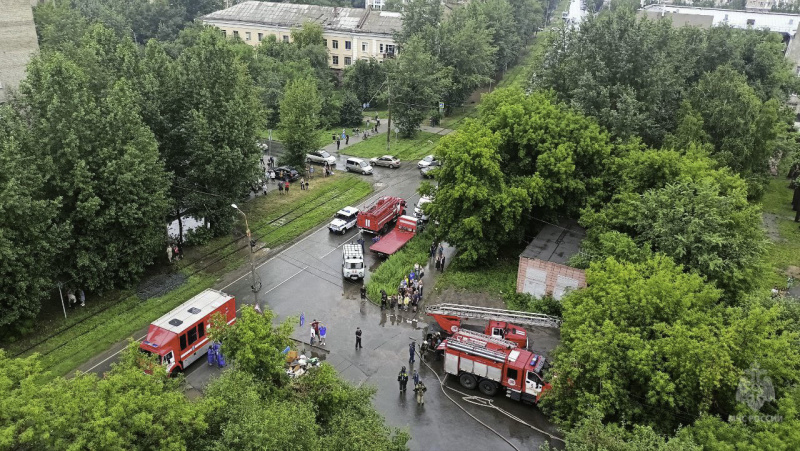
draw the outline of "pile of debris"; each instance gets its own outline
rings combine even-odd
[[[309,358],[304,354],[298,355],[298,351],[292,350],[287,353],[286,359],[287,365],[286,374],[291,378],[296,378],[301,376],[307,372],[311,368],[320,366],[320,359],[316,357]]]

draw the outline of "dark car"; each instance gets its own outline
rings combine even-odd
[[[441,165],[440,161],[435,160],[428,165],[420,169],[420,174],[425,178],[430,178],[434,176],[436,171]]]
[[[290,166],[283,166],[275,168],[276,179],[283,180],[289,179],[289,181],[295,181],[300,178],[300,173],[294,168]]]

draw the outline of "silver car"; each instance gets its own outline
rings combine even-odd
[[[400,165],[400,160],[393,156],[389,155],[385,155],[377,158],[372,158],[370,161],[372,166],[383,166],[391,168],[398,168]]]
[[[319,164],[323,164],[327,163],[332,166],[335,166],[336,162],[336,158],[324,150],[319,150],[306,154],[306,161],[315,163]]]

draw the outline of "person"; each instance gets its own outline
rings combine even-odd
[[[405,366],[403,366],[400,371],[397,379],[399,383],[399,387],[401,393],[406,391],[406,387],[408,380],[408,374]]]
[[[361,327],[357,327],[355,334],[356,338],[356,342],[355,346],[357,350],[358,349],[362,348],[362,332],[360,328]]]
[[[176,261],[182,259],[180,250],[178,247],[177,243],[175,244],[173,244],[173,257]]]
[[[336,141],[337,151],[340,150],[340,143],[341,143],[340,139],[337,139]]]
[[[426,354],[430,347],[430,340],[432,340],[432,338],[431,334],[428,334],[428,337],[421,343],[420,348],[420,355],[422,362],[423,360],[424,363]]]
[[[274,168],[275,162],[274,158],[271,155],[269,158],[269,164],[271,168]]]
[[[311,165],[309,165],[309,170],[308,168],[309,174],[309,178],[313,178],[314,171],[314,167]]]
[[[171,245],[169,244],[167,244],[167,250],[166,250],[169,263],[172,263],[173,255],[173,250]]]
[[[430,251],[430,258],[434,258],[436,252],[437,246],[435,241],[431,244]]]
[[[394,295],[390,297],[392,298],[391,299],[390,307],[393,311],[396,308],[397,304],[397,297],[398,296]]]
[[[412,379],[413,379],[415,387],[420,381],[420,377],[418,371],[415,369],[413,373]]]
[[[793,196],[792,203],[792,207],[796,212],[794,222],[800,222],[800,184],[795,186]]]
[[[440,256],[443,256],[443,250],[444,252],[443,244],[440,243],[439,245],[438,252]]]
[[[305,182],[305,190],[308,190],[309,188],[309,183],[307,179]]]
[[[320,339],[320,344],[323,346],[327,345],[326,344],[326,337],[327,327],[323,324],[321,324],[319,329]]]
[[[320,323],[318,320],[314,319],[313,320],[311,324],[312,329],[313,329],[316,336],[319,337],[320,332],[319,331]]]
[[[79,295],[80,305],[81,307],[85,307],[85,294],[83,290],[81,289],[79,289]]]
[[[332,135],[332,141],[335,141],[336,139],[336,135],[334,132]]]
[[[288,195],[290,186],[290,183],[287,177],[287,180],[285,182],[285,186],[284,188],[287,195]]]
[[[387,294],[384,289],[381,289],[380,294],[381,292],[381,307],[382,311],[386,306],[387,302]]]
[[[440,272],[444,272],[443,271],[445,267],[445,264],[446,258],[443,254],[441,257],[440,268]]]
[[[264,195],[266,195],[268,191],[268,181],[265,179],[262,184],[262,189],[264,193]]]
[[[419,294],[415,291],[412,295],[411,299],[412,311],[415,312],[417,311],[417,307],[419,302]]]
[[[419,406],[424,405],[424,393],[427,389],[422,381],[420,380],[419,382],[415,384],[415,386],[414,390],[416,394],[416,399]]]
[[[437,255],[435,262],[435,269],[438,271],[440,268],[441,260],[441,256],[439,256]]]
[[[348,145],[349,145],[349,134],[345,135],[345,144]]]
[[[366,299],[366,290],[365,286],[361,285],[363,286],[360,289],[360,295],[362,300]]]
[[[279,181],[278,184],[278,186],[279,194],[283,194],[283,190],[284,186],[283,182]]]
[[[305,186],[305,179],[303,178],[301,178],[300,183],[300,189],[303,190],[305,189],[304,184]]]
[[[409,362],[413,364],[414,363],[415,363],[416,341],[412,341],[409,345],[409,356],[410,354]]]
[[[313,345],[316,337],[316,332],[314,327],[312,326],[310,329],[310,345]]]
[[[271,183],[275,183],[275,181],[276,175],[274,170],[270,169],[269,174],[269,178]]]
[[[77,302],[76,297],[71,288],[67,293],[68,303],[70,307],[74,307]]]
[[[422,299],[423,295],[423,281],[421,278],[418,283],[418,291],[420,300]]]
[[[363,237],[359,236],[357,243],[361,246],[362,250],[362,253],[366,252],[365,251],[365,239],[364,241]]]
[[[405,312],[406,311],[409,309],[410,301],[410,297],[407,293],[403,300],[404,308]]]

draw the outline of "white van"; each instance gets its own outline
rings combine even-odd
[[[356,207],[347,206],[337,212],[333,219],[330,223],[328,229],[333,233],[338,233],[345,234],[350,229],[356,226],[359,211]]]
[[[357,244],[345,244],[343,247],[343,256],[342,271],[343,277],[350,279],[363,279],[365,275],[364,259],[361,245]]]
[[[351,172],[359,172],[365,175],[372,174],[373,170],[372,166],[367,161],[357,158],[349,158],[346,160],[345,167],[346,171]]]
[[[423,211],[423,206],[428,203],[432,202],[432,198],[428,196],[422,196],[416,204],[414,209],[415,217],[423,221],[429,221],[429,215]]]

